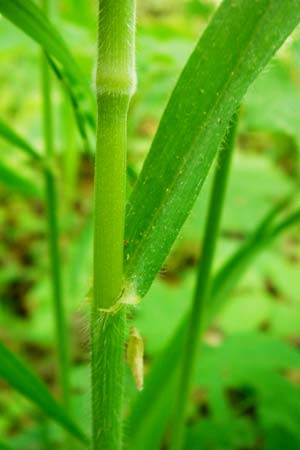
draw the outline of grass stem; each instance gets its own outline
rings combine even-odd
[[[210,285],[212,268],[217,241],[229,174],[234,146],[237,124],[237,114],[235,114],[227,131],[223,145],[219,152],[214,178],[207,218],[205,227],[201,259],[198,268],[197,279],[187,333],[180,372],[178,395],[175,401],[175,409],[173,420],[171,426],[171,450],[181,450],[183,444],[185,420],[189,397],[191,391],[194,371],[198,355],[205,322],[205,311],[210,291]]]
[[[123,288],[123,259],[126,177],[127,123],[128,106],[135,86],[134,47],[135,25],[135,0],[99,0],[98,54],[96,84],[97,92],[97,132],[95,174],[94,251],[94,290],[91,315],[92,384],[92,432],[93,450],[117,450],[121,449],[122,431],[122,410],[125,330],[126,326],[126,311],[124,306],[118,308],[117,303]]]

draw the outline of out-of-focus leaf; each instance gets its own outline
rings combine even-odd
[[[286,450],[300,450],[300,440],[299,436],[293,435],[288,432],[284,427],[279,426],[275,426],[269,428],[265,434],[265,450],[282,450],[283,448]]]
[[[201,188],[210,168],[217,149],[221,142],[231,116],[251,83],[300,20],[300,0],[288,0],[279,3],[275,0],[258,0],[254,8],[252,3],[241,0],[225,0],[220,7],[204,33],[187,63],[172,94],[140,176],[128,204],[126,225],[125,274],[127,282],[142,296],[147,292],[157,272],[163,263]]]
[[[2,441],[0,441],[0,450],[16,450],[16,449],[12,447],[8,444]]]
[[[177,378],[180,355],[182,350],[187,322],[187,316],[185,316],[166,348],[158,357],[145,381],[145,388],[138,396],[133,405],[129,419],[130,430],[129,447],[135,449],[143,445],[144,450],[153,450],[159,447],[172,410],[172,401]],[[242,277],[258,254],[271,244],[273,240],[293,225],[300,223],[300,211],[293,212],[283,219],[278,220],[286,201],[275,206],[265,217],[255,231],[237,251],[224,264],[218,271],[213,280],[208,310],[206,312],[206,326],[211,323],[212,319],[218,314],[226,301],[230,292]],[[145,443],[149,443],[149,447],[145,447]]]
[[[74,90],[74,85],[70,84],[58,66],[49,58],[49,63],[57,77],[64,87],[66,91],[69,96],[78,130],[86,146],[87,149],[91,154],[94,150],[94,145],[92,145],[95,131],[95,127],[94,118],[92,114],[86,108],[85,111],[82,107],[85,98],[80,99],[80,93]],[[90,133],[86,124],[89,124],[91,129],[92,133]]]
[[[300,224],[300,211],[298,210],[289,214],[286,218],[282,219],[278,224],[273,224],[277,220],[282,208],[282,204],[273,208],[250,238],[240,248],[221,268],[215,276],[212,287],[210,307],[208,313],[209,320],[221,309],[229,293],[248,268],[255,257],[290,227]]]
[[[0,9],[2,14],[19,28],[21,28],[24,32],[41,45],[48,54],[53,56],[69,73],[73,74],[75,79],[79,76],[80,72],[77,74],[73,72],[78,68],[58,31],[56,30],[43,13],[31,0],[24,2],[21,0],[0,0]]]
[[[232,166],[230,179],[226,196],[222,220],[222,232],[227,233],[231,236],[235,235],[242,237],[253,232],[259,224],[261,218],[270,207],[270,204],[276,204],[285,194],[289,194],[293,188],[294,181],[289,177],[277,166],[268,158],[261,155],[255,155],[242,152],[236,152]],[[196,241],[200,241],[200,239],[205,222],[205,214],[208,204],[210,188],[213,177],[213,171],[211,171],[198,197],[192,210],[179,235],[179,245],[181,240]]]
[[[41,192],[37,185],[27,178],[19,174],[14,170],[8,166],[0,162],[0,184],[7,186],[10,189],[21,194],[31,197],[41,197]]]
[[[128,423],[129,430],[126,448],[137,450],[141,444],[145,450],[155,450],[160,448],[162,440],[172,409],[174,394],[178,373],[178,360],[183,348],[186,324],[181,322],[175,333],[166,347],[155,360],[150,372],[146,378],[144,390],[139,393],[131,407]]]
[[[300,56],[299,43],[295,42],[293,46],[289,51],[286,57],[273,62],[266,72],[262,73],[249,90],[245,98],[245,118],[247,126],[250,130],[260,131],[279,132],[285,133],[298,139],[299,135],[300,105],[300,89],[298,81],[300,73],[295,64],[291,65],[289,60],[295,47],[298,47],[297,55]]]
[[[173,286],[172,284],[159,280],[155,280],[143,303],[136,313],[135,324],[142,334],[145,344],[145,349],[146,353],[149,357],[153,357],[161,352],[165,346],[169,341],[180,322],[182,318],[186,313],[189,307],[194,286],[195,276],[192,274],[185,277]],[[152,326],[155,322],[155,327]]]
[[[254,427],[250,420],[246,418],[238,418],[233,415],[221,416],[222,421],[213,418],[211,419],[201,419],[198,423],[190,427],[187,432],[186,442],[184,449],[187,450],[198,450],[202,448],[206,449],[211,448],[231,450],[235,450],[238,448],[253,448],[256,439]]]
[[[95,120],[94,115],[95,111],[94,96],[79,67],[69,50],[60,34],[43,13],[31,0],[21,1],[23,0],[0,0],[0,12],[8,19],[40,45],[53,61],[60,76],[66,83],[75,109],[76,116],[80,115],[80,131],[84,130],[84,137],[87,138],[89,134],[86,125],[91,126],[94,133],[95,128]]]
[[[1,120],[0,121],[0,135],[14,146],[18,148],[27,154],[35,159],[40,160],[42,157],[36,149],[22,137],[9,127],[6,123]]]
[[[254,289],[235,295],[234,297],[228,304],[218,320],[218,324],[219,324],[224,333],[234,333],[255,330],[253,329],[258,329],[261,324],[268,323],[272,308],[272,300],[268,294],[258,289]]]
[[[243,384],[244,380],[252,379],[255,384],[261,383],[255,380],[258,370],[262,372],[279,372],[283,373],[285,370],[298,369],[300,366],[300,353],[294,348],[276,338],[257,332],[241,333],[227,338],[220,346],[213,348],[203,349],[203,363],[199,364],[195,377],[197,386],[204,384],[207,386],[212,385],[218,380],[212,379],[211,375],[214,371],[220,375],[218,377],[220,385],[225,385],[229,386],[234,385]]]
[[[46,387],[33,372],[26,367],[23,362],[19,359],[0,342],[0,377],[2,378],[10,385],[39,407],[42,411],[53,419],[74,436],[81,441],[87,443],[87,438],[83,433],[54,398]]]
[[[231,336],[216,347],[203,346],[195,377],[195,386],[205,390],[211,418],[216,421],[216,425],[224,424],[229,419],[228,427],[230,428],[230,422],[234,423],[238,417],[247,417],[246,411],[253,410],[257,418],[252,424],[255,434],[255,440],[261,435],[261,431],[280,426],[287,434],[297,436],[300,410],[300,389],[292,383],[285,374],[294,370],[298,371],[300,367],[300,355],[297,349],[274,338],[261,333],[247,333]],[[195,432],[197,431],[199,446],[214,446],[216,435],[208,435],[203,428],[195,425]],[[238,448],[243,445],[232,442],[234,435],[229,436],[223,435],[232,449]],[[233,392],[234,397],[228,395],[229,391]],[[218,440],[223,438],[219,435]]]
[[[67,296],[72,302],[72,306],[77,305],[83,300],[91,286],[92,256],[93,223],[93,215],[91,212],[88,220],[74,244],[71,253],[69,262],[67,267],[66,278],[66,292]]]

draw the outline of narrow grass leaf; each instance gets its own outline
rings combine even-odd
[[[134,403],[128,420],[130,429],[128,445],[130,449],[159,450],[168,423],[172,408],[180,359],[182,352],[188,316],[185,316],[165,349],[158,357],[151,371],[145,381],[145,388],[139,395]],[[296,210],[278,222],[283,207],[283,203],[274,207],[261,222],[255,231],[235,253],[227,260],[214,277],[206,319],[207,327],[224,306],[229,295],[258,255],[277,238],[293,226],[300,224],[300,211]]]
[[[71,97],[75,115],[80,117],[80,126],[79,131],[84,130],[83,135],[87,139],[90,133],[86,130],[90,127],[93,133],[95,132],[95,104],[94,95],[89,85],[59,32],[47,18],[40,8],[31,0],[0,0],[0,13],[19,28],[37,43],[42,46],[47,55],[53,62],[52,68],[56,68],[56,73],[67,88],[68,93]]]
[[[42,411],[53,419],[74,436],[81,441],[86,443],[87,439],[83,432],[78,427],[69,417],[64,410],[53,397],[47,388],[31,370],[25,366],[23,362],[12,353],[4,344],[0,342],[0,375],[6,382],[39,407]]]
[[[68,79],[64,75],[63,71],[59,67],[51,58],[48,58],[48,61],[54,72],[57,78],[62,85],[66,92],[69,97],[70,101],[73,111],[78,130],[85,145],[89,153],[95,153],[94,147],[95,135],[96,129],[94,116],[89,109],[88,105],[84,108],[82,107],[84,103],[83,98],[79,94],[81,94],[74,89],[74,85],[69,83]]]
[[[87,295],[87,291],[91,288],[92,264],[93,225],[93,214],[91,212],[82,230],[73,244],[70,255],[65,274],[66,278],[65,282],[66,288],[67,298],[72,299],[72,305],[78,305],[82,303],[82,299]]]
[[[73,74],[77,67],[77,66],[58,31],[54,27],[43,13],[41,9],[31,0],[21,1],[23,0],[0,0],[0,9],[2,14],[24,32],[43,47],[45,51],[59,61],[62,66],[66,68],[69,73]],[[74,74],[76,79],[78,75]]]
[[[127,210],[125,260],[125,274],[127,282],[142,296],[147,292],[154,278],[164,261],[179,231],[190,211],[207,175],[231,117],[251,83],[299,22],[300,18],[300,0],[286,0],[282,2],[275,0],[256,0],[254,7],[253,2],[242,0],[225,0],[216,13],[189,59],[179,79],[164,113],[150,151],[129,202]]]
[[[207,319],[208,324],[222,308],[231,291],[250,265],[257,255],[269,245],[278,237],[285,232],[291,227],[296,225],[300,225],[300,211],[298,210],[291,213],[284,218],[275,223],[274,222],[279,217],[282,210],[282,205],[274,207],[262,223],[252,235],[226,262],[219,270],[214,279],[211,295],[210,306]],[[270,225],[273,222],[273,226]]]
[[[42,157],[36,149],[22,137],[12,129],[4,122],[0,119],[0,136],[9,142],[14,146],[21,150],[26,154],[31,157],[39,161]]]
[[[16,192],[23,195],[30,197],[41,197],[41,191],[38,186],[29,179],[22,175],[21,175],[15,170],[4,164],[0,161],[0,186],[3,185]]]

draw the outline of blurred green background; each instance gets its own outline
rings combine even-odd
[[[186,450],[300,450],[300,239],[299,228],[292,230],[261,255],[228,299],[226,307],[205,336],[205,346],[199,364],[190,409]],[[238,139],[223,219],[215,269],[248,236],[269,209],[294,188],[300,175],[300,33],[298,29],[259,77],[248,92],[242,105]],[[1,138],[0,164],[0,338],[26,361],[50,387],[54,394],[58,392],[55,362],[55,344],[47,250],[43,180],[38,169]],[[72,339],[72,386],[74,414],[84,428],[89,429],[89,300],[87,294],[91,286],[91,266],[93,179],[93,157],[83,145],[69,104],[59,84],[54,80],[55,126],[55,147],[59,163],[61,248],[64,266],[64,288]],[[138,87],[130,108],[128,162],[130,169],[128,194],[140,169],[173,86],[188,56],[218,3],[212,0],[142,0],[138,2],[137,59]],[[194,281],[194,270],[201,252],[201,237],[205,216],[210,184],[209,178],[196,204],[159,276],[132,319],[144,338],[146,372],[172,335],[191,299]],[[0,117],[42,152],[41,101],[40,93],[39,48],[5,19],[0,17],[0,86],[1,92]],[[62,448],[62,431],[22,397],[0,381],[0,437],[7,437],[16,448],[27,450]],[[58,27],[92,86],[95,63],[97,17],[95,0],[53,0],[52,20]],[[126,411],[137,393],[128,369]]]

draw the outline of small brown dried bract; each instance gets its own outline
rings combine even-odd
[[[144,383],[144,364],[143,360],[144,352],[144,345],[143,340],[138,330],[132,325],[130,332],[127,348],[127,361],[131,370],[133,376],[138,390],[142,390]]]

